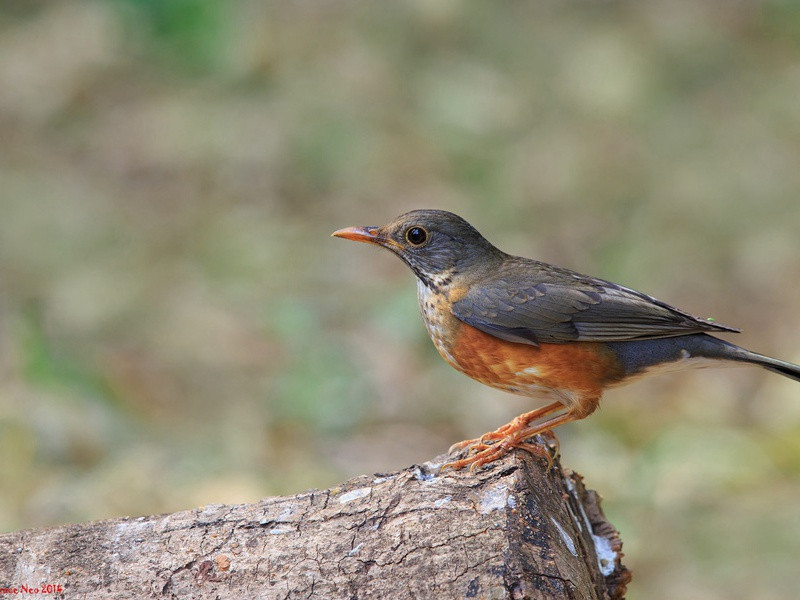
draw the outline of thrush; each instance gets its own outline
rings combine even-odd
[[[710,334],[740,331],[710,319],[699,318],[650,296],[615,283],[528,258],[510,255],[496,248],[465,220],[450,212],[438,210],[414,210],[381,227],[352,227],[336,231],[332,236],[379,245],[400,257],[417,276],[419,307],[429,335],[442,357],[454,368],[484,384],[519,395],[546,400],[546,405],[521,415],[505,425],[478,438],[457,443],[450,450],[466,450],[466,456],[442,466],[456,469],[468,466],[473,469],[499,458],[517,446],[541,454],[543,449],[528,441],[531,437],[592,414],[605,390],[657,372],[727,364],[752,364],[800,382],[800,366],[747,350]]]

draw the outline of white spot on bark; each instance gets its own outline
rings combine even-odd
[[[273,528],[268,531],[269,534],[274,535],[279,535],[296,531],[294,528],[286,525],[282,525]]]
[[[362,498],[369,495],[372,491],[372,487],[366,487],[364,488],[359,488],[343,494],[338,498],[338,502],[343,504],[354,500]]]
[[[614,570],[617,554],[613,549],[608,539],[604,537],[592,534],[592,537],[594,544],[598,562],[599,569],[604,576],[610,575]]]
[[[591,534],[598,562],[598,566],[601,572],[605,576],[610,575],[614,570],[617,557],[617,553],[613,549],[610,542],[607,538],[597,535],[592,532],[591,521],[590,521],[582,503],[578,503],[583,523],[581,523],[581,519],[575,518],[576,523],[582,531],[584,523]],[[564,480],[567,488],[574,497],[576,491],[573,482],[568,476]]]
[[[352,556],[356,554],[357,554],[364,544],[363,542],[357,545],[348,552],[348,556]]]
[[[436,475],[441,465],[438,463],[427,462],[422,465],[415,465],[413,472],[415,479],[424,483],[427,483],[433,481],[437,478]]]
[[[505,484],[498,484],[488,489],[481,498],[480,510],[481,514],[487,514],[491,512],[505,508],[507,503],[508,491],[508,486]]]
[[[551,516],[551,520],[555,526],[559,533],[565,545],[569,551],[573,556],[578,556],[576,548],[574,541],[569,534],[559,522],[555,518]]]
[[[377,485],[385,482],[393,480],[396,476],[392,476],[388,477],[378,477],[373,480],[373,484]]]

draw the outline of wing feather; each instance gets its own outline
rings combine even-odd
[[[453,304],[453,313],[461,320],[494,336],[511,341],[533,344],[542,343],[562,343],[572,341],[619,341],[676,336],[708,331],[739,331],[712,321],[698,318],[649,296],[604,280],[584,276],[574,272],[531,260],[514,257],[497,272],[471,287],[464,297]]]

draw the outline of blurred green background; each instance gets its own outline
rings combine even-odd
[[[625,283],[696,313],[746,330],[735,341],[759,351],[800,363],[800,3],[788,0],[721,2],[460,2],[456,0],[407,0],[395,2],[151,0],[57,1],[3,0],[0,14],[0,531],[102,518],[173,511],[216,502],[237,503],[331,485],[353,475],[397,469],[432,457],[456,441],[495,428],[533,404],[467,380],[439,359],[418,317],[413,276],[389,254],[328,237],[332,230],[353,224],[381,224],[410,208],[435,207],[458,211],[501,248]],[[622,533],[628,565],[636,573],[629,598],[739,599],[795,598],[800,587],[800,384],[753,369],[723,369],[657,377],[610,393],[592,419],[560,429],[564,462],[604,495],[606,512]]]

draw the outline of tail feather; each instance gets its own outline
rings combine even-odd
[[[738,361],[756,365],[794,380],[800,382],[800,365],[777,359],[751,351],[731,343],[706,334],[691,336],[690,344],[686,348],[694,355],[717,359]]]
[[[764,365],[764,368],[775,373],[777,373],[794,380],[800,382],[800,367],[790,363],[785,364],[777,366],[768,366]]]
[[[631,376],[642,374],[656,368],[664,368],[674,364],[680,368],[688,368],[694,366],[709,366],[701,361],[693,361],[693,359],[708,359],[752,364],[800,382],[800,365],[791,363],[753,352],[719,338],[703,333],[652,340],[637,340],[618,342],[607,342],[607,347],[615,353],[624,371]]]
[[[800,382],[800,365],[799,365],[776,359],[748,351],[746,361],[760,366],[770,371],[784,376],[794,380]]]

